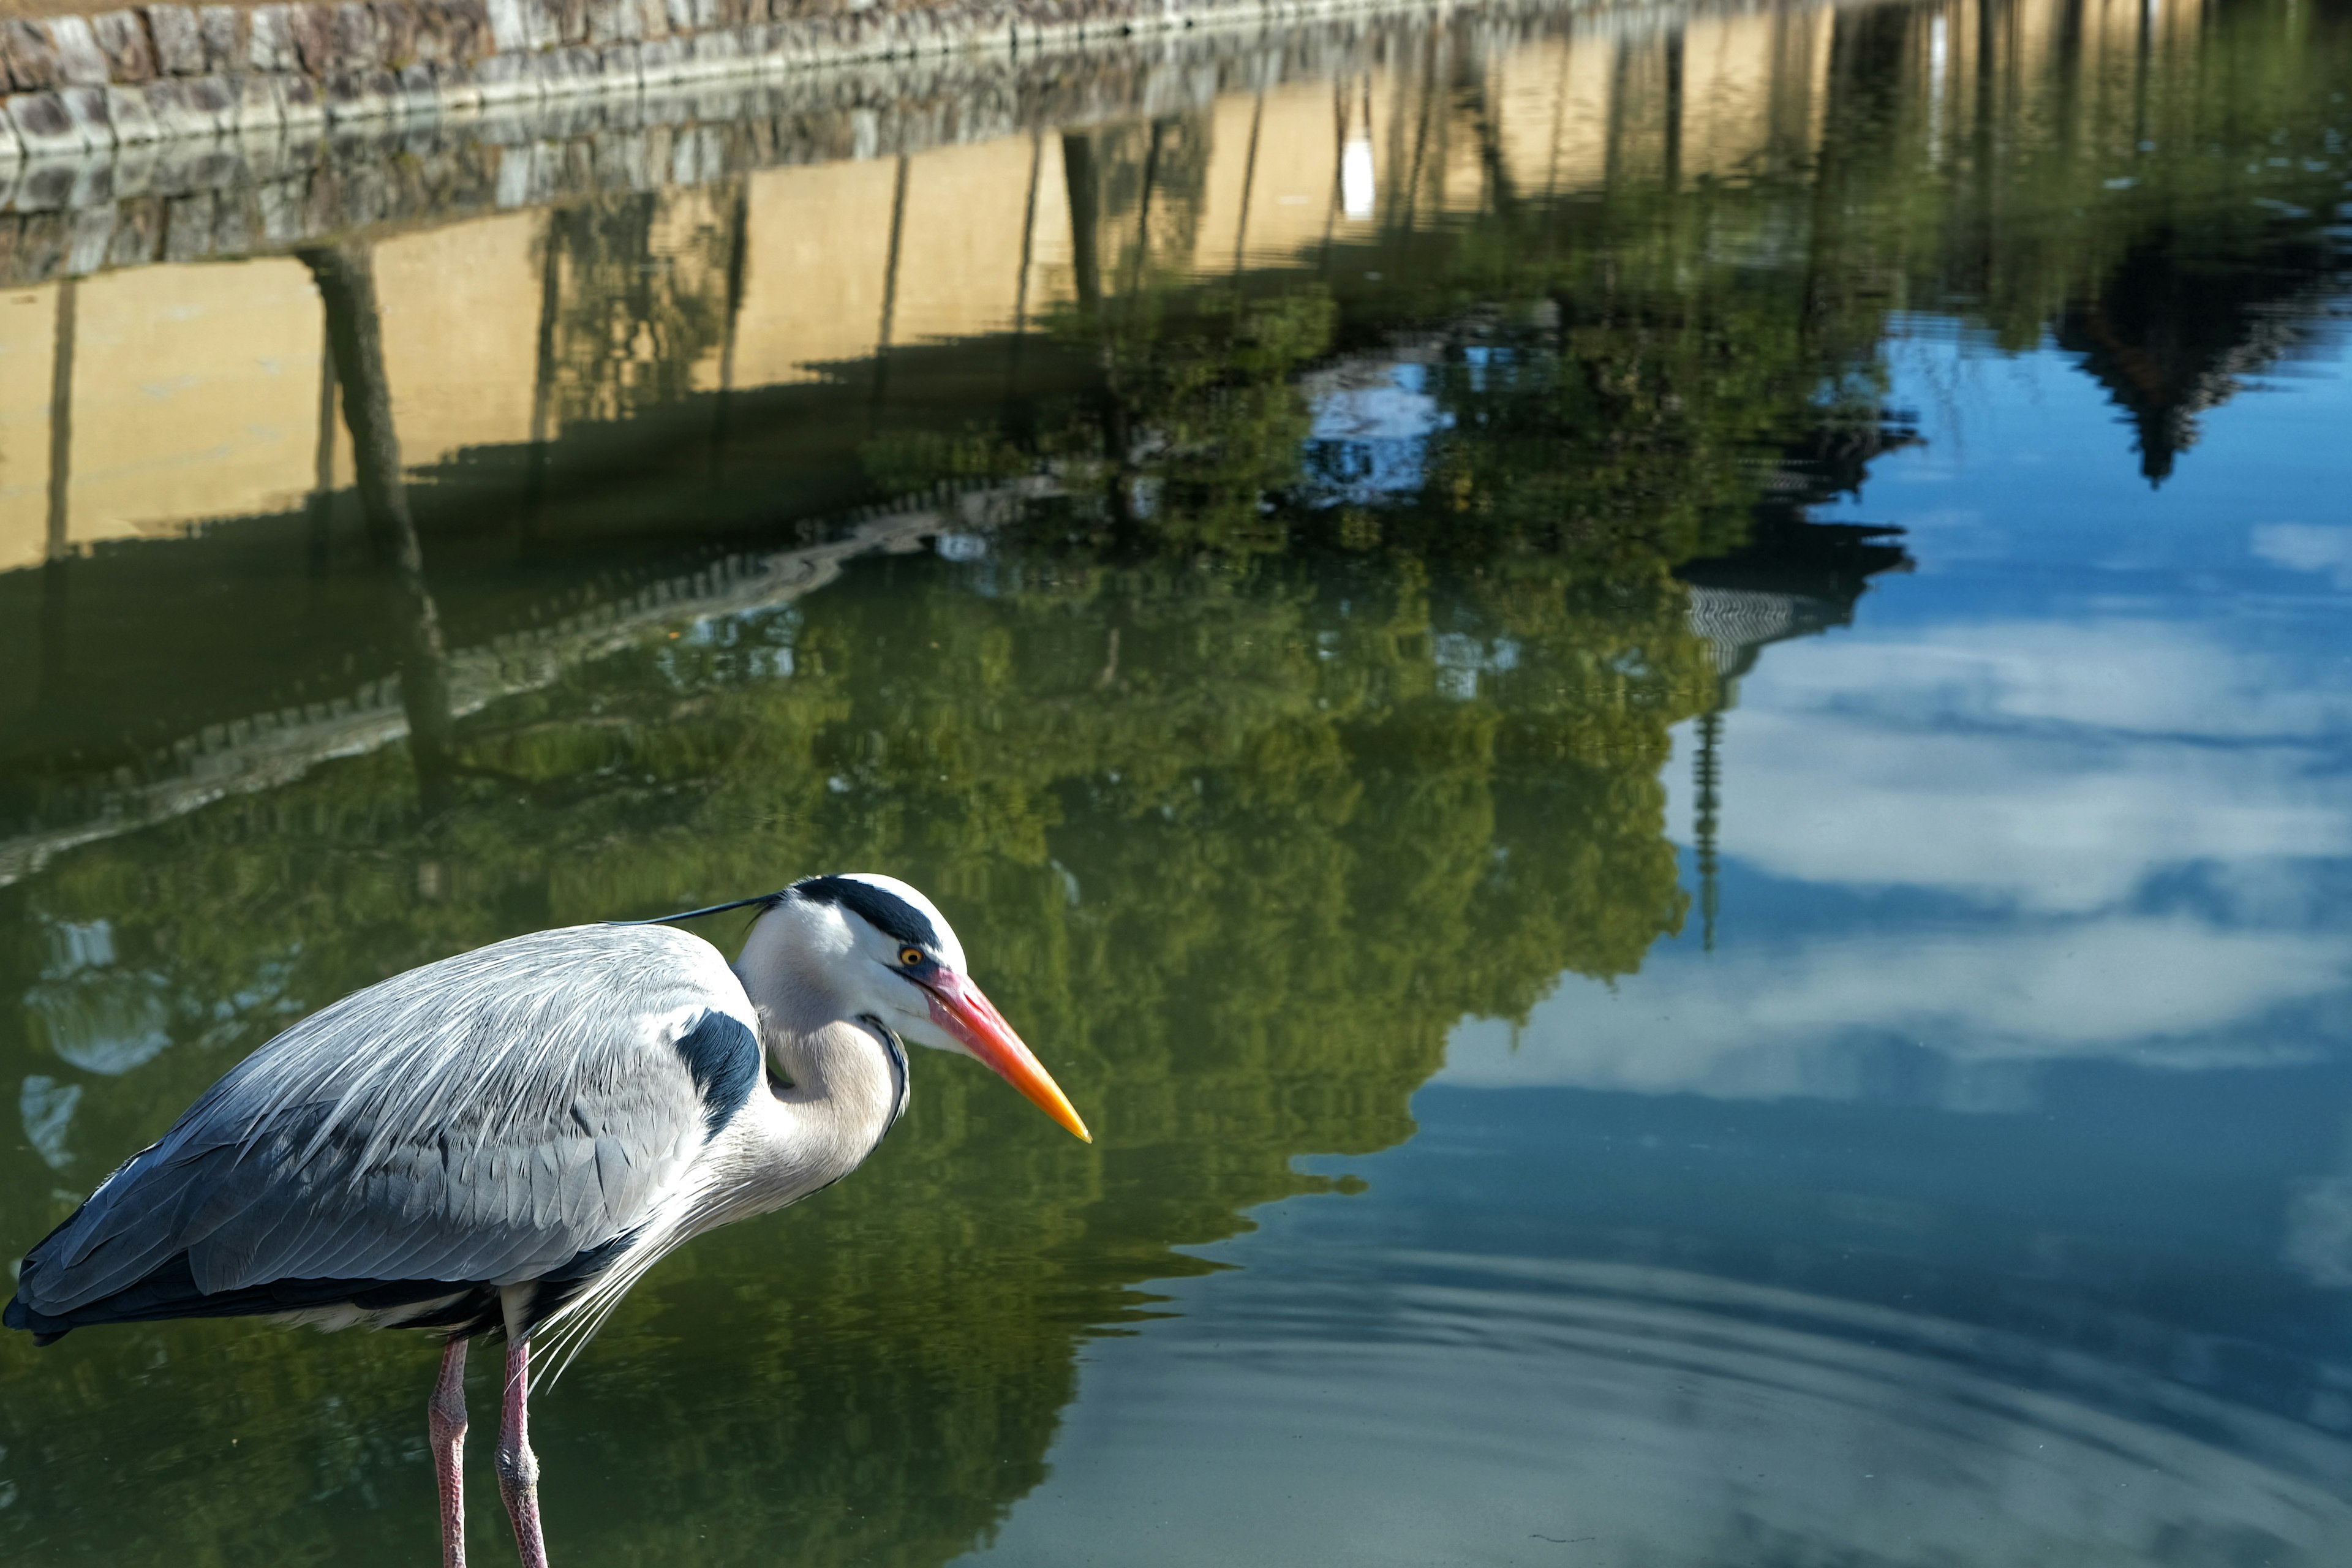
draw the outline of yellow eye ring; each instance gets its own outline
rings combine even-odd
[[[901,949],[898,956],[902,964],[909,968],[917,966],[924,962],[925,955],[919,948],[910,945]]]

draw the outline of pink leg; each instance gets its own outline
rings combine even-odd
[[[465,1568],[462,1454],[467,1422],[463,1377],[468,1342],[461,1337],[447,1342],[439,1376],[428,1407],[428,1430],[439,1493],[444,1568]]]
[[[538,1461],[529,1444],[527,1427],[529,1341],[514,1340],[509,1345],[497,1465],[503,1497],[514,1529],[523,1568],[549,1568],[542,1535],[536,1490]]]

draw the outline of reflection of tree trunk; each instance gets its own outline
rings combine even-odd
[[[1102,304],[1099,246],[1099,186],[1090,138],[1084,133],[1066,133],[1062,139],[1066,189],[1072,236],[1074,281],[1080,310],[1090,317],[1098,316]]]
[[[1008,354],[1006,394],[1008,404],[1016,395],[1027,333],[1030,280],[1034,263],[1034,237],[1042,174],[1042,133],[1032,133],[1032,157],[1026,192],[1023,237],[1016,286],[1013,334]]]
[[[1516,216],[1518,208],[1517,194],[1507,166],[1499,127],[1495,117],[1495,100],[1484,79],[1465,85],[1462,90],[1478,137],[1480,159],[1487,192],[1488,209],[1496,216],[1507,219]]]
[[[1664,161],[1665,187],[1670,216],[1674,208],[1673,197],[1679,193],[1682,167],[1683,122],[1685,114],[1684,86],[1685,34],[1678,26],[1669,32],[1666,43],[1666,92]]]
[[[739,177],[730,204],[730,237],[726,276],[726,312],[721,352],[719,385],[716,400],[709,466],[709,479],[712,489],[719,488],[730,430],[740,308],[747,254],[748,205],[748,182]]]
[[[78,299],[77,282],[68,277],[58,283],[54,330],[49,459],[40,636],[42,663],[37,688],[38,700],[45,704],[60,700],[67,663],[68,574],[71,557],[68,495],[71,471],[73,372],[75,363]]]
[[[313,584],[322,583],[328,574],[331,558],[331,521],[334,483],[334,431],[338,394],[331,343],[321,350],[314,463],[314,488],[306,504],[308,573]]]
[[[436,605],[425,577],[420,544],[406,498],[382,346],[381,325],[369,247],[349,242],[301,252],[322,298],[328,338],[352,445],[357,488],[374,552],[393,573],[392,609],[399,629],[402,690],[421,801],[427,813],[442,809],[451,801],[451,720],[446,657]]]
[[[1234,265],[1234,277],[1237,280],[1242,277],[1246,257],[1246,232],[1257,163],[1265,94],[1261,89],[1255,101],[1237,219]]]
[[[520,543],[525,552],[534,544],[545,502],[551,454],[552,402],[557,368],[555,361],[562,280],[560,227],[571,216],[561,210],[550,214],[542,234],[542,272],[536,351],[536,363],[525,493],[519,512]]]
[[[58,282],[54,331],[48,485],[45,558],[55,562],[68,551],[68,494],[72,438],[72,390],[78,315],[78,284],[69,277]]]
[[[1101,183],[1091,136],[1066,132],[1062,139],[1066,196],[1072,236],[1074,284],[1082,316],[1097,334],[1101,343],[1104,458],[1110,474],[1107,500],[1115,529],[1123,542],[1130,538],[1136,524],[1131,487],[1126,483],[1124,470],[1131,447],[1129,413],[1118,380],[1118,358],[1105,307],[1101,271]]]
[[[903,153],[898,158],[875,368],[872,416],[877,427],[887,394],[889,361],[894,328],[910,160]]]

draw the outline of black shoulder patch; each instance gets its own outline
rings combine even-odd
[[[676,1041],[676,1048],[691,1074],[703,1103],[707,1138],[714,1134],[743,1106],[761,1076],[761,1051],[754,1033],[739,1019],[722,1012],[711,1011]]]
[[[935,951],[939,944],[936,930],[927,916],[908,902],[874,885],[854,878],[832,875],[809,879],[794,884],[792,890],[814,902],[835,904],[858,915],[891,939]]]

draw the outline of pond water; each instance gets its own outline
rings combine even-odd
[[[436,131],[317,164],[350,190],[377,170],[413,205],[307,254],[266,243],[267,170],[205,197],[215,257],[25,279],[0,310],[0,1065],[17,1121],[0,1145],[0,1251],[16,1257],[228,1066],[293,1019],[390,972],[525,930],[690,908],[827,868],[889,869],[939,899],[989,988],[1095,1128],[1082,1147],[965,1063],[919,1060],[910,1117],[855,1181],[666,1262],[539,1407],[551,1552],[572,1563],[2335,1565],[2352,1543],[2352,12],[2306,0],[1955,4],[1415,20],[1073,57],[990,133],[877,142],[847,109],[840,158],[784,153],[756,94],[690,122]],[[13,1563],[415,1563],[434,1550],[427,1342],[215,1321],[0,1342],[0,1557]],[[341,406],[387,403],[413,527],[366,493]],[[645,190],[593,176],[656,133],[687,149]],[[474,1551],[511,1560],[478,1439]],[[72,173],[111,192],[110,236],[149,221],[120,170]],[[334,347],[363,318],[382,329],[373,366]],[[417,196],[437,157],[481,177]]]

